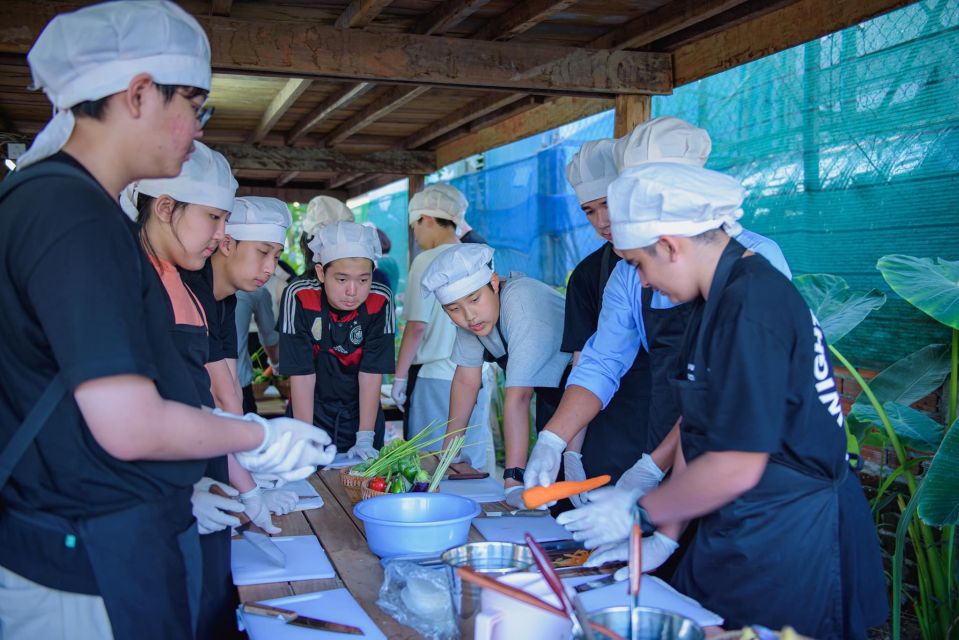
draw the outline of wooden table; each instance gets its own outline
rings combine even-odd
[[[296,512],[275,518],[275,523],[283,529],[281,535],[316,535],[337,572],[337,578],[331,579],[285,582],[243,586],[238,588],[241,602],[254,601],[308,593],[344,587],[348,590],[385,635],[392,640],[421,637],[416,631],[399,623],[375,604],[383,581],[383,572],[379,559],[368,548],[362,523],[352,515],[352,506],[339,480],[339,470],[321,470],[308,479],[325,502],[322,508]],[[461,626],[462,638],[473,638],[473,629],[470,623]],[[469,541],[483,541],[482,537],[475,528],[470,528]],[[483,506],[490,510],[492,504]]]

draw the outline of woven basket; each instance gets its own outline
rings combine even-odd
[[[353,476],[349,475],[350,470],[354,467],[345,467],[340,469],[340,480],[347,496],[354,505],[362,499],[361,494],[361,490],[363,486],[369,478],[362,476]]]
[[[360,491],[361,499],[363,500],[374,497],[388,495],[388,492],[374,491],[368,487],[369,481],[373,479],[371,478],[362,484]]]

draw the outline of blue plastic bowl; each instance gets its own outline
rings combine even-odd
[[[437,493],[404,493],[371,498],[362,501],[354,507],[354,513],[364,524],[368,544],[371,551],[380,557],[428,554],[437,555],[446,549],[464,544],[467,540],[472,519],[479,515],[480,507],[474,500],[456,495]]]

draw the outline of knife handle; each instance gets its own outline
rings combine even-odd
[[[262,616],[279,618],[283,620],[287,623],[291,622],[297,618],[298,614],[291,610],[275,607],[260,603],[253,602],[251,603],[243,603],[242,608],[243,612]]]
[[[235,499],[231,497],[216,484],[211,484],[208,490],[211,494],[230,499]],[[229,512],[240,520],[241,525],[246,524],[251,522],[248,516],[243,512]]]

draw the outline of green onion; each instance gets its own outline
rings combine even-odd
[[[451,442],[450,446],[445,450],[441,459],[434,473],[427,492],[435,492],[450,465],[457,456],[462,448],[465,441],[465,436],[456,436]]]

